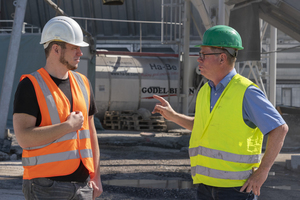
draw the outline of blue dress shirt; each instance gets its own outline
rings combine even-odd
[[[285,124],[285,122],[282,117],[278,112],[260,89],[254,86],[249,86],[246,91],[244,96],[243,105],[243,117],[245,122],[249,127],[253,128],[258,127],[265,136],[268,133],[279,126]],[[219,84],[215,87],[212,81],[207,82],[211,88],[210,111],[211,111],[222,93],[235,74],[237,74],[236,70],[234,69],[222,79]]]

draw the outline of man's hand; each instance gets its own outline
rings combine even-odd
[[[246,188],[246,192],[250,192],[252,190],[255,195],[260,195],[260,189],[262,185],[266,180],[268,176],[268,174],[273,164],[283,145],[284,140],[286,135],[288,131],[288,127],[286,123],[274,129],[268,133],[268,138],[266,146],[266,149],[259,168],[255,171],[253,173],[246,182],[243,186],[240,191],[243,192]]]
[[[161,102],[156,104],[153,111],[152,110],[152,114],[159,113],[166,119],[172,121],[177,124],[189,130],[191,130],[193,129],[194,117],[192,117],[182,114],[175,112],[171,106],[170,105],[168,101],[161,97],[156,95],[153,95],[153,98],[158,100]]]
[[[90,187],[93,188],[93,200],[94,200],[98,197],[103,193],[103,190],[101,181],[100,177],[94,177],[90,179],[89,184]]]
[[[153,95],[153,99],[154,98],[160,101],[160,103],[157,103],[155,106],[153,112],[152,110],[152,114],[159,113],[166,119],[168,120],[172,120],[172,118],[175,114],[175,112],[170,105],[168,101],[167,101],[163,98],[159,96],[155,95]]]
[[[71,112],[67,119],[67,121],[69,124],[72,130],[70,131],[76,131],[80,129],[83,125],[84,119],[83,115],[81,111],[74,111],[72,112]]]
[[[255,195],[259,196],[260,195],[260,191],[261,187],[266,180],[268,176],[269,170],[267,169],[258,168],[257,170],[253,171],[253,173],[245,183],[240,190],[240,192],[245,192],[249,193],[252,191]]]

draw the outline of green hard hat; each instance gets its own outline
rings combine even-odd
[[[227,48],[231,48],[235,49],[240,50],[244,49],[242,45],[242,40],[239,34],[236,30],[231,27],[224,25],[217,25],[210,28],[205,32],[203,37],[203,41],[201,45],[198,45],[199,47],[204,46],[218,47]]]

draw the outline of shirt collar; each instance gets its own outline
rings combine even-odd
[[[233,70],[230,71],[220,82],[216,87],[216,90],[222,86],[225,88],[231,80],[237,73],[234,67]],[[212,81],[210,79],[208,83],[212,89],[213,87],[214,89],[214,85]]]

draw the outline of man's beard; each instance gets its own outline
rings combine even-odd
[[[63,50],[60,56],[60,57],[59,61],[67,67],[67,69],[72,70],[76,70],[78,67],[74,65],[70,65],[67,60],[66,61],[64,57],[65,53],[64,50]]]

